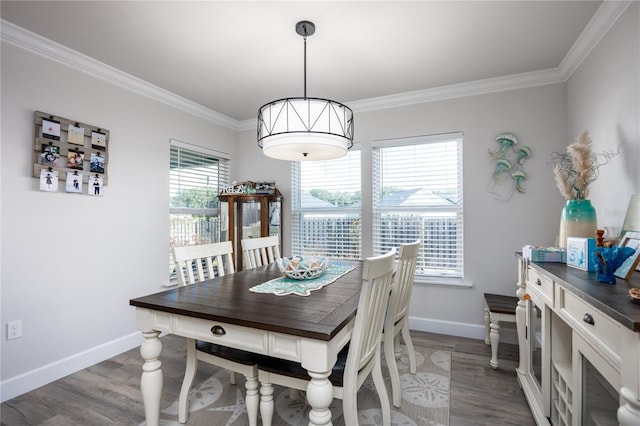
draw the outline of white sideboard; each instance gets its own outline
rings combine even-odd
[[[596,274],[569,267],[561,263],[535,263],[527,261],[518,252],[518,281],[516,319],[520,352],[520,362],[517,371],[518,380],[538,425],[568,426],[591,425],[611,425],[640,426],[640,306],[631,302],[628,293],[630,287],[640,287],[640,272],[636,272],[629,281],[618,279],[616,285],[596,282]]]

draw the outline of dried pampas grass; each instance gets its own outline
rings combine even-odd
[[[588,131],[584,131],[578,138],[578,139],[567,147],[566,153],[553,153],[551,163],[553,167],[555,182],[560,192],[567,200],[578,199],[586,199],[589,195],[589,185],[598,178],[598,171],[599,167],[609,162],[618,152],[605,152],[598,154],[592,153],[592,141]]]

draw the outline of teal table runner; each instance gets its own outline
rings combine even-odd
[[[309,296],[311,291],[319,289],[335,281],[340,277],[356,268],[350,265],[331,264],[323,274],[317,278],[309,280],[297,280],[282,276],[250,288],[250,291],[258,293],[270,293],[280,296],[292,294],[303,296]]]

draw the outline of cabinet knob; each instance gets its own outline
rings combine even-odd
[[[543,285],[542,284],[541,280],[538,278],[536,280],[536,284],[539,286]]]
[[[591,325],[594,325],[595,323],[593,318],[591,314],[587,313],[585,313],[583,317],[583,321]]]
[[[211,328],[211,333],[215,335],[220,336],[225,335],[226,333],[223,327],[219,326],[220,325],[216,325]]]

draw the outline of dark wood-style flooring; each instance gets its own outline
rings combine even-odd
[[[144,411],[139,388],[142,360],[136,348],[1,404],[0,419],[2,425],[10,426],[33,425],[61,426],[137,425],[144,421]],[[452,355],[451,371],[450,426],[476,426],[480,425],[501,426],[533,426],[535,423],[522,392],[517,383],[515,369],[518,364],[518,349],[517,345],[501,344],[499,352],[500,367],[494,371],[489,365],[490,347],[478,340],[421,332],[412,332],[414,344],[451,351]],[[184,371],[185,344],[183,339],[173,336],[162,337],[164,348],[161,359],[164,376],[164,386],[161,406],[165,407],[177,399]],[[200,362],[197,379],[209,377],[212,367]]]

